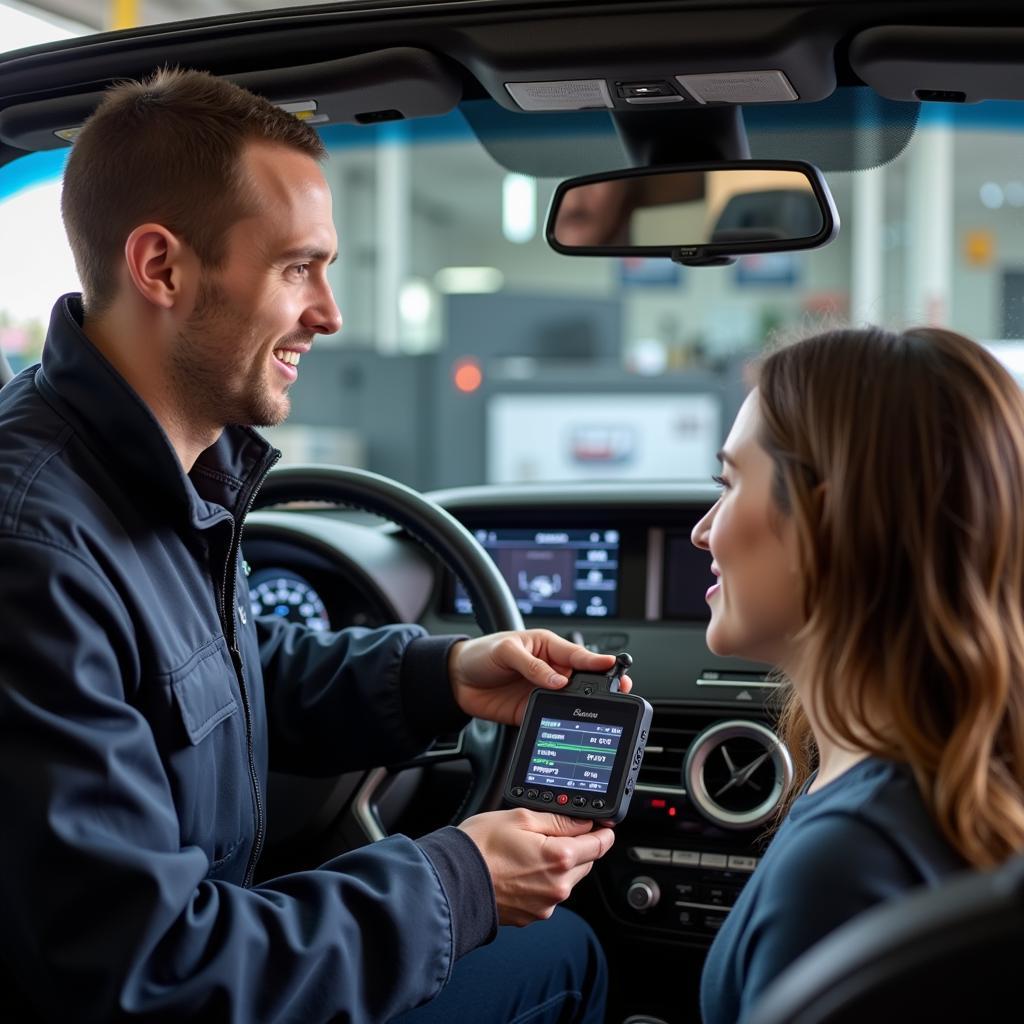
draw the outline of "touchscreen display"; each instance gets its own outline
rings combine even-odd
[[[663,599],[663,618],[701,623],[710,620],[710,610],[705,598],[706,589],[715,582],[715,577],[711,574],[709,553],[693,546],[689,532],[669,533],[665,540],[664,584]]]
[[[573,721],[550,717],[542,717],[525,776],[526,783],[592,792],[607,793],[617,752],[622,738],[623,727],[586,721]]]
[[[619,531],[578,529],[567,530],[477,529],[474,536],[493,558],[515,597],[523,615],[605,617],[617,615],[618,609],[619,549]],[[472,604],[464,588],[457,581],[455,591],[455,612],[472,613]]]

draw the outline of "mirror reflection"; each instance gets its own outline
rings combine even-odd
[[[673,247],[712,244],[789,241],[817,236],[826,222],[808,177],[798,171],[755,168],[657,173],[609,179],[567,189],[554,215],[554,239],[567,248]]]

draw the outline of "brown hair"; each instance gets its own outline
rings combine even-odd
[[[993,866],[1024,846],[1024,396],[1008,372],[981,345],[950,331],[923,327],[896,335],[879,329],[829,331],[774,351],[757,370],[763,445],[775,462],[775,502],[794,518],[803,573],[805,625],[798,636],[801,678],[807,678],[814,712],[836,740],[909,765],[933,817],[951,843],[972,866]],[[782,714],[782,732],[798,766],[792,796],[807,776],[817,753],[806,710],[791,689]]]
[[[160,223],[181,237],[207,266],[217,268],[224,256],[227,230],[247,213],[252,203],[240,171],[240,156],[245,143],[260,140],[291,147],[320,160],[326,152],[315,130],[266,100],[205,72],[164,68],[145,81],[121,83],[111,87],[76,139],[63,177],[62,214],[90,315],[100,315],[113,299],[125,240],[135,227],[148,221]]]

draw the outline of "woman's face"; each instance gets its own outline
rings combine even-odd
[[[791,638],[803,623],[796,531],[791,518],[779,510],[772,496],[773,462],[758,440],[760,417],[756,390],[745,399],[722,451],[721,497],[693,529],[691,538],[694,545],[712,554],[712,572],[718,580],[706,593],[712,616],[707,632],[707,644],[715,654],[737,656],[784,666],[791,655]]]

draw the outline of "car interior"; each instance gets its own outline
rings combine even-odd
[[[705,645],[710,558],[691,544],[690,531],[716,498],[715,457],[746,391],[744,367],[770,338],[832,322],[946,323],[985,342],[1017,373],[1024,363],[1024,64],[1024,8],[990,0],[423,0],[358,0],[274,9],[258,3],[197,7],[192,21],[164,13],[157,22],[0,53],[0,249],[25,259],[2,217],[36,185],[56,186],[73,136],[108,84],[171,64],[203,69],[257,92],[318,127],[327,149],[342,253],[332,279],[347,326],[304,357],[289,422],[267,434],[285,453],[248,517],[243,540],[254,614],[280,615],[322,630],[415,621],[438,635],[543,626],[601,653],[630,653],[634,686],[655,708],[631,808],[612,849],[568,901],[595,928],[612,966],[608,1021],[694,1022],[703,956],[764,850],[793,768],[774,727],[780,681],[767,665],[713,655]],[[987,999],[1014,978],[1010,957],[1024,935],[1020,863],[993,875],[967,878],[855,919],[794,965],[766,996],[753,1021],[889,1021],[971,1015],[964,978]],[[500,804],[515,738],[511,729],[477,721],[408,762],[324,780],[273,775],[262,878],[309,866],[397,831],[416,836]],[[39,330],[3,313],[7,288],[0,280],[0,384],[38,359]],[[79,4],[49,3],[39,9],[75,18]]]

